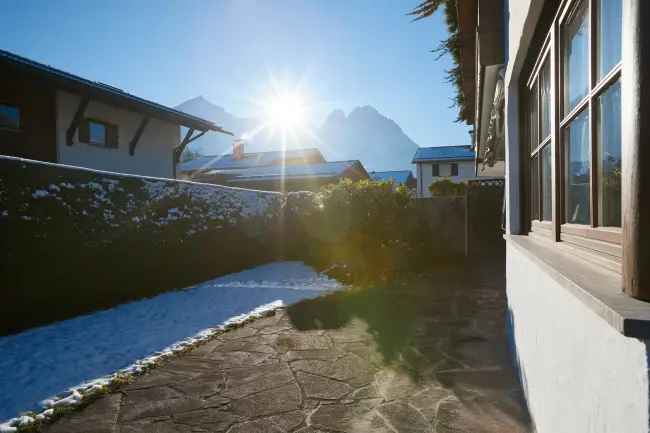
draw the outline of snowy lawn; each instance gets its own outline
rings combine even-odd
[[[127,367],[139,360],[162,350],[203,330],[221,325],[229,319],[250,312],[263,305],[279,301],[286,305],[304,299],[318,296],[324,292],[341,288],[339,283],[321,274],[300,262],[276,262],[214,279],[184,290],[166,293],[152,298],[121,305],[117,307],[0,338],[0,420],[11,418],[23,411],[40,409],[40,402],[69,388]]]

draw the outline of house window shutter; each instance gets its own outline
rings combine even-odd
[[[79,125],[78,132],[78,138],[79,142],[88,143],[90,142],[89,125],[89,124],[88,120],[84,119]]]
[[[117,148],[118,146],[118,126],[116,125],[106,125],[106,146],[112,148]]]

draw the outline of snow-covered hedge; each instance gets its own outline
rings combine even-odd
[[[197,183],[102,172],[9,157],[0,157],[0,243],[2,259],[0,281],[4,294],[0,315],[0,334],[168,290],[185,286],[265,261],[281,253],[278,240],[280,216],[284,202],[282,194],[222,187]]]

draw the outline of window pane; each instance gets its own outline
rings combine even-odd
[[[106,140],[106,128],[103,124],[91,121],[89,124],[89,135],[91,143],[100,144],[105,144]]]
[[[621,95],[620,82],[617,82],[599,97],[598,104],[597,139],[599,163],[598,171],[599,189],[599,224],[603,226],[621,226]]]
[[[583,1],[569,21],[565,25],[563,30],[564,42],[563,54],[564,66],[564,82],[565,90],[564,103],[565,113],[570,112],[586,95],[588,91],[588,68],[589,62],[588,39],[588,25],[586,5],[587,1]]]
[[[590,163],[588,113],[585,111],[572,121],[564,132],[564,140],[566,163],[566,179],[565,188],[566,212],[565,216],[568,223],[585,224],[590,224]]]
[[[437,164],[432,164],[432,176],[434,177],[438,177],[439,175],[439,165]]]
[[[600,79],[609,72],[621,59],[622,6],[621,0],[600,0],[598,12],[599,27],[598,36],[598,75]]]
[[[542,70],[540,77],[540,93],[541,115],[541,141],[550,135],[550,128],[551,118],[550,114],[551,94],[551,77],[550,62],[547,60]]]
[[[17,107],[8,105],[0,104],[0,127],[5,127],[17,129],[20,127],[20,112]]]
[[[537,91],[537,84],[535,84],[531,92],[529,100],[529,126],[530,138],[531,152],[535,150],[539,144],[538,133],[538,118],[537,114],[538,110]]]
[[[539,187],[538,164],[538,155],[535,155],[531,161],[531,220],[539,219]]]
[[[541,178],[542,198],[542,219],[548,221],[552,221],[552,191],[551,162],[551,148],[549,143],[541,151],[542,174]]]

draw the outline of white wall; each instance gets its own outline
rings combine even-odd
[[[648,369],[646,344],[642,341],[622,335],[544,272],[541,268],[513,246],[507,245],[507,290],[508,302],[514,321],[514,335],[519,362],[525,382],[524,386],[530,411],[539,433],[648,433]]]
[[[141,114],[118,108],[91,100],[86,109],[85,116],[94,118],[118,125],[119,133],[118,148],[105,148],[78,142],[78,130],[75,135],[72,146],[66,146],[66,132],[76,112],[81,97],[65,92],[57,91],[57,148],[58,162],[66,164],[117,172],[171,178],[173,174],[173,164],[172,149],[180,143],[180,129],[178,125],[151,118],[136,146],[134,156],[129,155],[129,145],[142,119]]]
[[[458,176],[451,176],[451,166],[452,162],[439,162],[439,172],[440,176],[434,178],[432,175],[432,168],[433,162],[429,162],[417,163],[418,183],[418,197],[432,197],[427,187],[434,181],[442,179],[448,179],[454,182],[459,182],[465,179],[475,177],[474,160],[468,161],[454,161],[453,163],[458,164]]]

